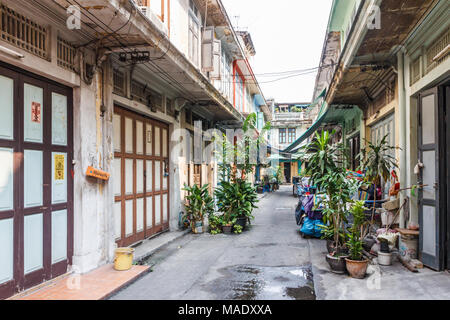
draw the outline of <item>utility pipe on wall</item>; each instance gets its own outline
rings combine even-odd
[[[397,53],[398,69],[398,84],[399,92],[398,96],[399,106],[399,136],[400,158],[399,168],[400,172],[400,183],[402,188],[405,188],[407,183],[407,160],[406,125],[410,122],[406,118],[406,100],[405,77],[405,71],[404,64],[405,56],[403,50],[401,50]],[[404,210],[401,210],[400,215],[400,227],[405,229],[406,225],[405,216]],[[400,202],[402,203],[406,196],[406,190],[400,192]]]

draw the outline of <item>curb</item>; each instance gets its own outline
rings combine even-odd
[[[185,236],[191,232],[190,228],[181,232],[175,237],[169,240],[154,248],[142,255],[133,259],[133,263],[141,264],[143,261],[147,259],[155,253],[171,243]],[[151,238],[147,240],[151,241]]]
[[[144,271],[134,277],[127,282],[120,286],[116,288],[112,291],[106,294],[98,300],[107,300],[119,293],[121,291],[127,288],[136,282],[140,279],[152,272],[151,267],[148,267],[147,270]]]

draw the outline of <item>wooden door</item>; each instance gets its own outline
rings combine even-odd
[[[443,256],[442,235],[443,217],[440,211],[440,205],[439,178],[440,172],[439,168],[440,158],[439,139],[440,115],[441,111],[438,107],[438,99],[437,88],[423,92],[419,97],[419,104],[418,108],[419,115],[418,138],[419,160],[424,166],[420,174],[419,183],[427,185],[419,191],[419,208],[420,240],[419,251],[423,264],[433,269],[438,270],[442,269]]]
[[[0,299],[65,273],[73,255],[73,227],[72,124],[72,90],[14,68],[0,67],[0,156],[0,242],[4,248],[0,253]]]
[[[116,106],[114,118],[114,147],[115,151],[114,168],[114,188],[115,198],[114,211],[116,240],[119,246],[128,246],[168,229],[169,224],[169,127],[165,124]]]

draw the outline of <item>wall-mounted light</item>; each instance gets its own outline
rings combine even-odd
[[[18,59],[23,59],[25,57],[24,55],[20,53],[7,48],[2,46],[0,46],[0,52],[2,52],[6,54],[10,55]]]

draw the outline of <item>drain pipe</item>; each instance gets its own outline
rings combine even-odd
[[[400,183],[402,188],[405,188],[407,184],[407,139],[406,126],[408,122],[406,118],[406,100],[405,77],[405,57],[404,50],[400,50],[397,54],[398,68],[397,67],[398,73],[399,93],[398,97],[399,101],[399,133],[400,161],[399,165],[400,171]],[[405,214],[404,210],[401,210],[400,215],[400,227],[405,228],[407,223],[405,220]],[[400,203],[402,203],[406,197],[406,190],[400,192]]]

